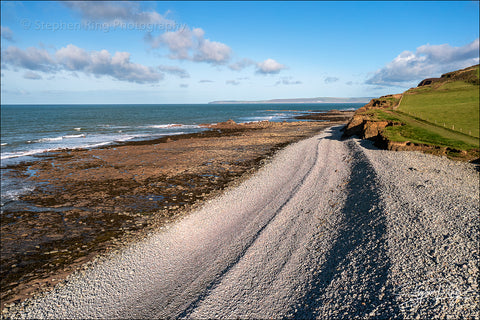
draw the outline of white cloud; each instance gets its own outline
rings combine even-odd
[[[177,76],[181,78],[189,78],[190,76],[188,72],[186,70],[179,67],[173,66],[167,66],[161,65],[157,67],[160,71]]]
[[[179,86],[182,88],[188,88],[189,85],[187,84],[180,84]]]
[[[195,54],[193,58],[194,61],[201,61],[216,64],[220,64],[224,63],[230,59],[231,52],[232,52],[231,48],[224,44],[219,42],[211,41],[210,40],[201,38],[198,50]]]
[[[228,80],[226,81],[225,82],[225,83],[231,85],[235,85],[235,86],[240,84],[240,82],[236,80]]]
[[[328,84],[333,83],[339,81],[339,78],[337,77],[325,77],[324,82]]]
[[[36,73],[31,71],[27,71],[24,75],[23,77],[26,79],[35,80],[37,80],[42,79],[41,75],[40,75]]]
[[[152,48],[157,48],[162,45],[167,46],[171,53],[169,57],[172,59],[178,59],[185,60],[189,59],[189,52],[194,46],[194,42],[192,30],[185,28],[185,29],[163,33],[154,39],[149,32],[146,38]]]
[[[283,77],[274,84],[277,85],[281,85],[279,84],[288,85],[297,85],[302,84],[302,82],[297,80],[298,81],[294,81],[293,78],[294,77]]]
[[[55,54],[55,56],[58,62],[63,65],[66,69],[71,70],[80,70],[86,67],[90,62],[90,58],[87,52],[83,49],[77,47],[71,44],[70,44],[65,47],[58,50]]]
[[[130,62],[130,53],[126,52],[116,52],[113,56],[106,50],[88,52],[71,44],[65,47],[58,50],[52,56],[47,50],[31,47],[24,50],[11,46],[2,52],[2,59],[4,64],[35,71],[42,71],[48,73],[54,73],[60,70],[77,71],[81,71],[87,74],[91,74],[97,77],[104,76],[110,76],[117,80],[141,83],[148,83],[157,82],[163,79],[163,74],[154,70],[153,68]]]
[[[366,81],[366,84],[386,86],[403,86],[410,82],[417,82],[425,78],[437,76],[441,74],[470,66],[479,63],[479,38],[462,47],[453,47],[447,44],[437,45],[431,45],[429,44],[418,47],[415,53],[409,51],[405,51],[401,53],[392,61],[382,68],[376,71],[373,76]]]
[[[1,38],[2,38],[9,41],[14,42],[13,35],[13,34],[12,30],[8,27],[0,26],[0,28]]]
[[[199,80],[199,83],[213,83],[214,81],[206,79],[202,79],[204,80]]]
[[[173,22],[165,18],[165,15],[160,14],[155,11],[142,11],[139,4],[134,2],[128,1],[112,2],[114,1],[62,1],[63,4],[73,10],[81,14],[84,19],[91,20],[99,20],[111,23],[120,22],[131,22],[141,24],[172,24]]]
[[[264,61],[257,63],[257,73],[266,74],[276,74],[280,72],[281,70],[286,69],[286,66],[281,64],[276,61],[272,59],[268,59]]]
[[[244,69],[245,68],[256,64],[256,62],[248,58],[244,58],[234,63],[229,65],[229,68],[232,70],[239,71]]]
[[[255,62],[254,60],[247,58],[242,59],[227,66],[232,70],[236,71],[240,71],[248,67],[252,66],[256,66],[256,74],[278,74],[282,70],[288,68],[284,65],[279,63],[273,59],[270,58],[260,62]],[[283,79],[276,83],[279,84],[279,83],[290,84],[298,84],[296,83],[291,83],[287,80]]]
[[[232,49],[227,45],[223,43],[206,39],[204,30],[200,28],[192,29],[186,26],[179,30],[166,32],[155,37],[150,33],[146,33],[145,40],[150,44],[151,48],[168,47],[170,54],[167,56],[171,59],[186,60],[198,62],[204,62],[216,65],[221,65],[226,63],[230,60],[232,53]],[[238,71],[252,65],[257,65],[257,73],[268,74],[274,74],[279,72],[286,67],[272,59],[268,59],[262,62],[257,63],[251,59],[244,58],[228,66],[232,70]]]
[[[205,32],[200,28],[191,29],[187,27],[180,30],[166,32],[156,37],[152,37],[150,33],[146,35],[146,39],[150,44],[152,48],[157,48],[161,46],[167,46],[170,52],[169,58],[173,59],[186,60],[201,62],[205,62],[217,65],[226,63],[230,58],[232,51],[230,47],[222,43],[209,40],[204,38]]]
[[[147,28],[141,29],[149,31],[145,36],[145,40],[149,43],[152,48],[166,47],[169,51],[168,57],[171,59],[186,60],[198,62],[204,62],[216,65],[222,65],[229,62],[232,54],[232,49],[226,44],[205,38],[205,32],[200,28],[196,28],[192,29],[186,25],[179,25],[173,21],[166,18],[168,11],[163,15],[153,10],[149,11],[142,10],[140,3],[129,1],[64,1],[63,4],[72,10],[80,14],[84,20],[95,21],[102,21],[110,24],[116,26],[120,23],[149,24],[164,26],[164,28]],[[279,72],[286,67],[278,63],[272,59],[268,59],[262,62],[257,63],[250,59],[246,58],[236,63],[229,65],[230,69],[238,71],[252,65],[257,65],[257,73],[264,74],[274,74]],[[166,31],[161,34],[156,36],[152,36],[152,30],[160,30]]]
[[[2,65],[5,64],[6,66],[10,65],[15,67],[24,68],[30,70],[49,72],[54,71],[56,67],[54,60],[46,49],[39,49],[34,47],[30,47],[24,50],[14,46],[10,46],[2,52]]]

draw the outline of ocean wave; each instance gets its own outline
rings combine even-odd
[[[82,146],[76,148],[82,149],[80,148],[94,148],[107,145],[111,144],[115,141],[108,141],[104,142],[100,142],[95,144]]]
[[[38,143],[49,142],[60,141],[64,139],[80,138],[84,138],[87,136],[84,134],[80,134],[76,135],[66,135],[57,137],[49,138],[43,138],[36,140],[30,141],[32,140],[28,140],[27,143]]]
[[[131,126],[119,125],[102,124],[98,124],[97,127],[103,128],[116,129],[122,129],[131,128]]]
[[[271,121],[276,122],[281,121],[292,118],[292,117],[295,113],[288,110],[283,111],[285,112],[278,112],[266,114],[263,114],[255,116],[245,117],[241,118],[242,123],[243,122],[252,122]]]
[[[140,140],[145,139],[149,140],[167,136],[185,134],[185,131],[166,131],[153,134],[149,133],[135,134],[122,134],[102,136],[80,134],[78,135],[69,135],[53,138],[45,138],[33,141],[27,141],[27,143],[36,143],[43,142],[45,147],[46,148],[37,148],[24,151],[6,152],[2,152],[0,159],[4,160],[9,159],[31,156],[35,156],[47,152],[53,152],[68,149],[85,149],[96,148],[117,143],[120,143],[136,139]],[[65,144],[61,143],[60,144],[56,143],[48,144],[48,142],[55,142],[64,140]],[[75,138],[86,138],[76,140]]]
[[[60,137],[50,138],[43,138],[36,140],[30,141],[32,140],[27,141],[27,143],[37,143],[48,142],[59,141],[63,139],[63,138],[61,135]]]
[[[178,127],[183,126],[180,124],[165,124],[161,125],[151,125],[143,126],[143,128],[156,128],[160,129],[167,128]]]
[[[80,127],[78,127],[73,129],[76,131],[80,131],[83,129]]]
[[[34,149],[26,151],[8,152],[2,153],[0,157],[1,160],[16,158],[21,157],[30,156],[52,151],[56,150],[58,149]]]
[[[65,139],[74,138],[83,138],[87,136],[84,134],[79,134],[77,135],[69,135],[61,136]]]
[[[44,148],[34,149],[23,151],[9,152],[5,152],[0,155],[0,159],[3,160],[24,157],[29,156],[33,156],[47,152],[51,152],[58,151],[66,149],[77,149],[92,148],[107,145],[115,142],[113,140],[109,141],[101,142],[89,144],[85,144],[73,146],[63,146],[55,148]]]
[[[274,116],[256,116],[254,117],[249,117],[241,119],[240,123],[255,122],[268,121],[270,121],[277,118]]]
[[[201,128],[197,125],[193,125],[179,124],[173,123],[171,124],[152,125],[143,126],[140,128],[151,128],[155,129],[178,128]]]
[[[5,146],[9,144],[7,143],[1,143],[1,146]]]

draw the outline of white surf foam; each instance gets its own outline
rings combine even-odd
[[[83,138],[87,136],[84,134],[79,134],[77,135],[67,135],[61,137],[65,139],[74,138]]]
[[[201,128],[197,125],[193,125],[179,124],[172,123],[172,124],[153,125],[142,126],[141,128],[147,128],[160,129],[164,129],[169,128],[167,129],[176,128]]]

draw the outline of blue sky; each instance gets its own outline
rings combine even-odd
[[[398,93],[416,85],[421,79],[479,63],[479,1],[473,1],[400,1],[382,2],[378,1],[234,2],[99,2],[24,2],[2,1],[1,6],[1,100],[2,104],[31,103],[205,103],[215,100],[257,100],[283,98],[334,97],[361,97]]]

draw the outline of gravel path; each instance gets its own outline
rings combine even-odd
[[[231,318],[235,317],[248,318],[352,318],[479,317],[478,301],[479,175],[474,166],[414,152],[390,152],[377,150],[368,143],[354,139],[341,141],[339,128],[331,128],[317,136],[289,146],[277,154],[274,159],[248,180],[206,204],[200,209],[152,236],[94,264],[92,268],[72,276],[66,284],[41,297],[11,308],[6,316],[25,318]]]

